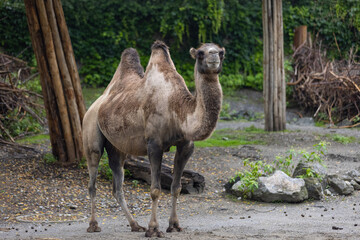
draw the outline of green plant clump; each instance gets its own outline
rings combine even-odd
[[[251,192],[258,188],[258,178],[262,176],[267,176],[271,174],[276,170],[280,170],[287,174],[290,178],[295,166],[295,157],[298,156],[299,158],[299,162],[312,163],[319,162],[317,163],[323,164],[323,158],[327,150],[328,142],[321,141],[321,142],[313,146],[313,151],[308,152],[304,150],[295,151],[293,148],[288,151],[286,156],[277,156],[275,161],[271,164],[267,164],[262,161],[256,161],[250,162],[246,158],[243,162],[245,168],[246,168],[243,172],[239,172],[233,177],[228,181],[231,183],[235,183],[236,179],[237,180],[241,181],[241,186],[240,184],[239,189],[245,197]],[[297,177],[303,178],[314,177],[319,178],[323,177],[314,172],[311,168],[307,168],[305,174]]]
[[[356,138],[352,136],[349,137],[337,134],[336,134],[332,136],[332,140],[343,144],[348,144],[356,141]]]

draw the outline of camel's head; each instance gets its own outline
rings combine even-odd
[[[224,59],[225,55],[225,48],[220,48],[217,44],[211,43],[206,43],[201,45],[198,49],[191,48],[190,51],[191,56],[197,61],[197,67],[199,72],[203,74],[220,73],[222,69],[222,63]]]

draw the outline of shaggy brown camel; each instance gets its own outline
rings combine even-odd
[[[192,48],[189,53],[196,60],[194,73],[196,86],[196,95],[192,95],[187,88],[183,79],[177,72],[170,56],[168,47],[162,41],[156,41],[152,46],[152,52],[145,74],[141,66],[137,51],[131,48],[124,50],[120,63],[110,83],[104,92],[89,109],[85,115],[83,123],[83,140],[90,178],[89,185],[89,191],[91,199],[91,217],[88,232],[97,232],[101,231],[95,218],[95,200],[96,190],[95,185],[99,161],[105,148],[108,154],[110,167],[113,172],[113,194],[123,209],[133,231],[146,231],[145,237],[163,237],[164,235],[159,229],[156,213],[161,189],[160,181],[161,165],[163,152],[168,151],[171,146],[176,146],[173,180],[171,187],[172,203],[172,209],[167,232],[181,231],[176,211],[176,205],[181,189],[181,178],[185,165],[193,152],[194,146],[193,141],[203,140],[210,136],[214,129],[220,112],[222,100],[222,90],[218,79],[225,53],[225,49],[211,43],[202,45],[197,49]],[[151,187],[152,209],[151,218],[147,231],[134,220],[127,207],[123,194],[124,164],[127,155],[148,155],[151,166]]]

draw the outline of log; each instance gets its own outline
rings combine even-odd
[[[66,23],[62,6],[60,0],[53,0],[54,9],[61,37],[62,43],[64,50],[66,60],[71,77],[72,81],[79,112],[81,124],[86,110],[81,88],[80,79],[77,68],[73,50],[70,37]]]
[[[45,46],[45,50],[46,54],[52,81],[52,85],[56,96],[60,119],[61,119],[62,129],[63,130],[67,153],[67,159],[71,162],[76,159],[75,149],[75,145],[73,141],[69,116],[63,90],[58,67],[54,46],[52,35],[47,16],[45,5],[43,0],[36,0],[36,6],[40,21],[41,30],[44,40]]]
[[[141,157],[132,157],[126,161],[124,168],[130,171],[132,178],[142,180],[151,185],[151,170],[149,160],[145,158]],[[196,172],[189,170],[184,170],[183,175],[181,179],[182,188],[181,193],[187,194],[200,193],[204,192],[205,184],[205,178],[200,174]],[[172,175],[172,169],[168,166],[162,163],[161,172],[161,188],[170,190],[172,181],[173,180]]]
[[[60,131],[61,127],[60,121],[58,117],[58,110],[55,96],[53,88],[52,89],[51,79],[46,59],[45,58],[44,45],[44,41],[42,35],[38,18],[36,11],[36,7],[35,0],[24,0],[25,4],[28,26],[31,38],[33,49],[35,53],[36,58],[38,65],[38,70],[40,74],[40,80],[42,88],[42,92],[46,111],[47,120],[49,128],[50,140],[52,148],[53,155],[58,157],[59,162],[66,162],[67,157],[64,139],[62,132]]]
[[[76,159],[80,159],[83,157],[83,147],[82,138],[80,117],[79,115],[77,103],[75,98],[75,94],[72,81],[70,75],[65,58],[65,56],[57,24],[54,10],[52,0],[45,0],[46,9],[49,22],[51,29],[55,50],[57,61],[59,67],[63,85],[64,91],[66,98],[72,131],[73,139],[74,137]],[[75,159],[70,159],[70,161],[74,161]]]

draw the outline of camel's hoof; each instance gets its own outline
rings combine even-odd
[[[178,226],[169,226],[166,231],[166,232],[170,233],[171,232],[182,232],[183,230],[184,229]]]
[[[141,226],[135,221],[130,223],[132,233],[133,232],[145,232],[147,229],[146,228]]]
[[[150,229],[146,231],[145,236],[146,237],[154,237],[163,238],[165,237],[164,233],[160,231],[156,228],[154,229]]]
[[[99,225],[98,224],[97,221],[91,221],[89,224],[89,226],[87,230],[87,232],[91,233],[96,232],[101,232],[101,228],[97,226]]]

